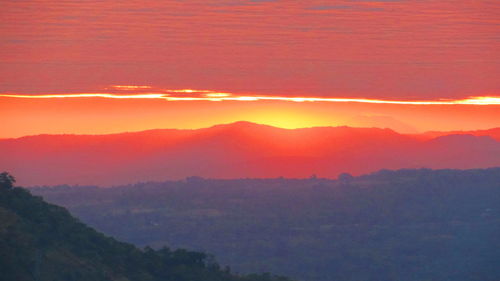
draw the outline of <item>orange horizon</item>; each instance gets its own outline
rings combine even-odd
[[[4,129],[0,134],[0,138],[11,138],[43,134],[109,134],[148,130],[161,128],[194,129],[202,128],[239,121],[245,121],[288,129],[333,126],[368,127],[389,128],[402,134],[420,133],[428,131],[462,131],[481,130],[500,127],[500,96],[482,96],[453,99],[417,100],[346,97],[290,96],[265,94],[242,94],[225,91],[186,89],[166,89],[145,85],[114,85],[105,87],[104,91],[72,93],[42,94],[30,94],[0,93],[0,109],[2,113]]]
[[[243,123],[248,123],[253,124],[259,126],[266,126],[286,130],[298,130],[302,129],[325,128],[340,128],[344,127],[358,129],[388,129],[402,135],[422,135],[436,133],[450,134],[463,132],[464,133],[478,131],[486,131],[498,129],[500,128],[500,126],[491,127],[486,129],[470,130],[460,130],[438,131],[427,131],[412,133],[404,133],[398,132],[390,128],[384,127],[367,127],[344,125],[308,126],[289,128],[291,127],[285,127],[263,123],[254,122],[246,120],[240,120],[231,122],[223,123],[219,123],[211,125],[199,127],[187,128],[166,127],[160,128],[149,129],[129,131],[124,131],[109,133],[98,133],[94,134],[90,133],[86,133],[81,134],[77,133],[73,133],[49,134],[45,133],[29,135],[25,135],[17,137],[5,138],[0,138],[0,140],[13,139],[17,139],[27,137],[37,136],[44,135],[62,135],[85,136],[117,135],[124,134],[135,133],[139,133],[158,130],[170,130],[187,131],[208,129],[220,126],[229,126],[234,124]]]

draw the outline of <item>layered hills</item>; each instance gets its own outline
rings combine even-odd
[[[203,129],[189,130],[164,129],[105,135],[42,135],[0,140],[0,167],[21,177],[23,185],[81,184],[114,185],[153,180],[179,179],[189,176],[198,176],[210,178],[237,178],[308,177],[314,174],[321,177],[335,177],[342,172],[348,172],[355,175],[383,169],[418,168],[485,168],[500,165],[500,146],[498,129],[468,132],[433,132],[416,135],[399,134],[389,129],[338,127],[319,127],[296,129],[285,129],[246,122],[237,122]]]

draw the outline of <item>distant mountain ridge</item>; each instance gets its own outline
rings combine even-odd
[[[489,136],[498,141],[500,141],[500,127],[496,128],[493,128],[484,130],[462,131],[452,131],[448,132],[432,131],[426,132],[422,134],[420,135],[422,135],[429,138],[433,138],[445,135],[454,134],[459,135],[463,135],[484,136]]]
[[[198,176],[215,178],[274,177],[307,177],[313,174],[324,177],[335,177],[342,172],[357,174],[372,172],[380,169],[421,168],[482,168],[500,166],[500,155],[499,128],[489,130],[448,134],[432,132],[419,135],[400,134],[389,129],[338,127],[318,127],[295,129],[285,129],[248,122],[236,122],[202,129],[188,130],[163,129],[104,135],[42,135],[0,140],[0,168],[21,176],[24,185],[82,184],[114,185],[153,180],[177,179],[189,176]]]

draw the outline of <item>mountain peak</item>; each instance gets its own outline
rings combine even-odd
[[[449,134],[451,135],[446,135],[437,137],[431,140],[430,142],[437,143],[444,143],[448,145],[451,144],[462,144],[462,145],[466,144],[470,145],[471,144],[484,144],[497,145],[498,143],[495,139],[490,136],[477,136],[470,134]]]
[[[276,127],[264,124],[256,123],[248,121],[235,121],[235,122],[223,124],[218,124],[211,127],[209,128],[259,128],[268,127],[279,128],[277,127]]]

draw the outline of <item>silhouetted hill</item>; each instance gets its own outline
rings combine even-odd
[[[215,254],[222,263],[230,263],[232,268],[240,272],[256,272],[269,271],[307,281],[419,281],[428,280],[451,281],[500,281],[500,242],[500,167],[481,170],[385,170],[357,177],[344,174],[337,180],[317,178],[297,179],[278,178],[270,179],[242,179],[226,180],[191,177],[181,181],[149,182],[111,188],[58,186],[32,189],[35,194],[41,195],[49,201],[65,206],[85,222],[106,233],[140,246],[149,245],[159,247],[163,245],[208,251]]]
[[[461,131],[442,132],[438,131],[432,131],[421,134],[421,136],[428,138],[433,138],[452,134],[480,136],[489,136],[498,141],[500,141],[500,128],[494,128],[485,130]]]
[[[150,249],[140,250],[130,244],[119,242],[92,229],[71,216],[64,208],[44,202],[40,197],[34,197],[26,190],[19,188],[6,188],[0,185],[0,281],[39,281],[43,280],[60,281],[156,281],[271,281],[285,281],[289,279],[268,275],[236,276],[227,269],[221,269],[207,254],[179,249],[174,251],[167,248],[156,250]]]
[[[115,185],[150,180],[178,179],[193,175],[216,178],[275,177],[307,177],[312,174],[332,178],[345,171],[355,174],[371,172],[381,169],[418,168],[486,168],[500,165],[500,142],[484,136],[453,137],[439,136],[435,139],[426,136],[402,135],[388,129],[337,127],[320,127],[289,130],[246,122],[238,122],[196,130],[153,130],[141,132],[106,135],[44,135],[0,140],[0,167],[20,176],[24,185],[84,184]]]

